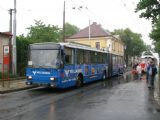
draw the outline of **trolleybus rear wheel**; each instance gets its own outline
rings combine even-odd
[[[77,78],[77,87],[82,87],[83,85],[83,76],[82,75],[78,75]]]
[[[104,71],[103,74],[103,80],[107,79],[106,78],[106,71]]]

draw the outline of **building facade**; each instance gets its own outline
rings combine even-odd
[[[4,48],[8,46],[9,49],[10,41],[11,37],[12,37],[11,33],[5,32],[0,32],[0,72],[2,72],[4,59],[4,54],[5,50],[4,52],[5,49]],[[8,57],[9,57],[9,56],[8,55]]]
[[[85,28],[80,31],[74,35],[65,40],[67,42],[73,42],[83,44],[99,49],[107,50],[109,52],[117,54],[123,56],[124,54],[124,45],[120,38],[117,36],[115,36],[111,35],[111,33],[105,30],[100,26],[102,25],[100,25],[95,22],[92,22],[94,23]]]

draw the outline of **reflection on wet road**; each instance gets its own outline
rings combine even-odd
[[[0,96],[0,118],[4,120],[6,119],[11,120],[9,119],[16,120],[118,120],[159,120],[160,118],[159,106],[155,102],[153,98],[153,91],[148,90],[145,81],[132,80],[131,75],[126,75],[122,76],[116,77],[103,81],[101,81],[86,85],[82,88],[78,89],[74,88],[65,90],[59,90],[53,89],[41,88],[13,93],[8,94]]]

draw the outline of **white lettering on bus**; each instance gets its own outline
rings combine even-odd
[[[49,75],[50,73],[50,72],[38,71],[33,71],[34,76],[36,74],[44,74]]]
[[[65,70],[65,74],[67,78],[69,74],[78,73],[82,72],[82,69],[78,69],[76,70]]]

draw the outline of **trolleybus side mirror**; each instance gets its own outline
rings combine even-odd
[[[28,67],[33,67],[33,62],[32,61],[28,61]]]

